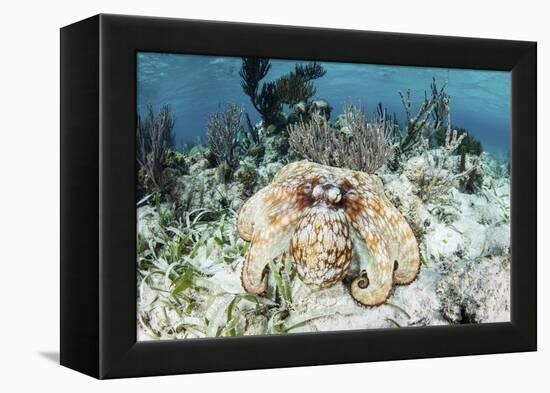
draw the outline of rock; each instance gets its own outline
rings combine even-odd
[[[192,175],[198,175],[206,169],[210,168],[210,162],[205,158],[201,158],[197,160],[197,162],[190,166],[189,170],[189,174]]]
[[[312,101],[311,106],[312,104],[312,108],[317,109],[325,109],[330,107],[329,102],[323,99],[318,99],[320,100],[316,100]]]
[[[265,128],[265,135],[272,135],[277,133],[279,129],[280,128],[273,124],[272,124]]]
[[[217,166],[216,171],[216,179],[218,184],[224,184],[230,180],[232,172],[233,169],[226,163],[224,162]]]
[[[453,258],[455,254],[462,250],[463,244],[463,236],[455,230],[444,224],[437,223],[431,226],[430,231],[424,236],[422,252],[425,258],[438,262],[442,262]]]
[[[176,168],[177,167],[184,168],[186,167],[188,162],[187,160],[187,156],[178,151],[172,150],[167,150],[164,155],[164,162],[165,166],[170,167]]]
[[[301,101],[293,106],[293,109],[296,114],[301,114],[306,112],[306,103],[303,101]]]
[[[418,189],[419,183],[424,179],[425,167],[425,161],[423,157],[419,156],[416,156],[409,159],[405,164],[403,170],[403,175],[407,180],[415,185],[416,189]]]
[[[502,224],[494,226],[488,227],[486,231],[486,236],[485,236],[487,245],[486,250],[489,255],[502,256],[509,254],[510,250],[510,238],[511,234],[510,230],[510,226],[506,224]]]
[[[439,299],[436,294],[435,288],[442,276],[441,271],[441,264],[437,263],[430,263],[426,264],[422,264],[420,272],[416,280],[407,286],[399,286],[395,288],[393,296],[387,301],[391,304],[399,307],[408,314],[403,316],[403,312],[395,314],[400,318],[397,320],[408,326],[415,326],[438,325],[447,324],[440,311]]]
[[[178,207],[184,211],[188,211],[199,208],[203,208],[216,210],[224,208],[230,207],[232,203],[239,203],[242,199],[243,187],[238,183],[230,182],[227,184],[220,182],[220,177],[219,168],[208,168],[201,171],[197,171],[192,175],[182,176],[178,178],[176,183],[172,189],[172,198],[176,203]]]
[[[470,323],[503,322],[510,321],[510,261],[508,256],[500,257],[492,257],[464,260],[449,265],[449,269],[437,286],[436,291],[440,301],[442,314],[450,323]]]
[[[206,195],[211,201],[212,208],[217,210],[229,207],[237,211],[238,211],[244,202],[244,193],[243,186],[238,183],[232,183],[222,186],[218,186]]]
[[[345,117],[343,114],[339,114],[334,121],[333,126],[336,128],[340,129],[344,127],[347,127],[347,122]]]
[[[333,108],[330,105],[327,100],[322,99],[312,101],[310,111],[312,113],[318,113],[322,116],[323,116],[327,119],[329,119]]]
[[[285,135],[281,134],[277,134],[265,138],[264,144],[265,148],[264,159],[264,163],[267,164],[271,162],[276,162],[280,161],[281,157],[286,156],[289,152],[289,146],[288,139]]]
[[[252,191],[258,177],[258,173],[252,166],[244,165],[239,167],[235,173],[235,177],[243,186],[245,190]]]
[[[403,214],[418,240],[422,240],[424,234],[433,220],[426,207],[418,196],[414,193],[415,186],[407,179],[405,175],[387,175],[381,175],[384,183],[384,188],[386,195],[397,209]]]
[[[483,255],[485,251],[487,242],[485,236],[486,232],[485,227],[474,220],[465,216],[459,216],[459,220],[449,227],[460,233],[462,237],[462,244],[457,255],[464,258],[477,258]]]
[[[263,157],[264,151],[265,153],[265,147],[261,144],[254,144],[248,149],[248,153],[254,158],[257,160]]]

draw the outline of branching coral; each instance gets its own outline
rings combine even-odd
[[[303,65],[297,64],[294,70],[274,81],[263,83],[260,88],[260,81],[265,78],[271,67],[269,59],[261,58],[242,58],[242,67],[239,73],[243,90],[250,98],[253,106],[260,114],[265,125],[280,125],[285,123],[285,118],[283,112],[283,105],[293,106],[302,102],[307,103],[315,94],[316,90],[312,81],[325,75],[326,71],[320,64],[314,62]]]
[[[468,162],[467,154],[470,154],[476,156],[471,169],[468,175],[459,181],[460,190],[463,192],[473,193],[479,190],[483,182],[483,174],[479,169],[479,158],[483,152],[481,143],[465,130],[461,128],[457,129],[458,135],[464,135],[462,142],[457,151],[460,155],[459,168],[459,172],[467,172]]]
[[[419,187],[418,194],[424,202],[440,200],[445,197],[449,190],[458,183],[469,177],[480,166],[480,158],[476,159],[469,168],[459,168],[458,173],[454,173],[449,167],[450,158],[457,150],[465,137],[464,133],[460,136],[456,130],[452,130],[449,125],[446,135],[445,144],[439,149],[434,152],[429,150],[429,144],[427,138],[421,137],[420,146],[424,160],[423,165],[417,178]]]
[[[413,115],[412,108],[412,102],[410,90],[404,92],[399,92],[406,116],[406,130],[404,134],[400,136],[400,142],[396,149],[396,159],[406,155],[419,146],[422,137],[430,139],[434,136],[434,134],[443,130],[444,135],[447,126],[450,122],[450,112],[449,97],[445,91],[446,83],[439,89],[434,78],[430,86],[430,95],[426,94],[423,102],[415,115]]]
[[[398,132],[394,134],[399,141],[395,149],[395,156],[390,165],[394,170],[413,152],[419,152],[427,158],[428,166],[426,170],[431,180],[424,183],[426,174],[423,169],[417,177],[422,179],[420,189],[424,200],[442,197],[452,185],[458,185],[462,191],[474,192],[482,180],[482,176],[479,172],[480,158],[475,158],[471,166],[467,168],[467,154],[479,156],[483,153],[482,144],[464,129],[451,130],[451,120],[450,97],[445,93],[446,83],[439,89],[434,78],[430,86],[430,94],[425,93],[425,98],[416,114],[412,114],[412,103],[410,91],[399,92],[406,115],[406,132],[402,134]],[[460,154],[459,174],[443,176],[445,164],[451,154]],[[429,151],[429,147],[441,149],[435,159]]]
[[[150,104],[147,109],[147,115],[144,121],[138,115],[136,136],[137,142],[137,161],[153,185],[155,191],[160,191],[163,186],[162,171],[163,173],[163,162],[167,149],[174,144],[174,137],[173,133],[174,121],[170,106],[165,105],[156,117]]]
[[[323,77],[326,73],[326,71],[319,63],[314,62],[303,65],[297,64],[294,73],[303,78],[305,82],[307,82]]]
[[[263,58],[250,58],[246,57],[242,59],[242,66],[239,74],[241,78],[241,86],[245,94],[249,96],[252,104],[262,117],[263,121],[268,124],[273,124],[278,122],[282,111],[282,107],[278,99],[276,91],[276,84],[273,82],[265,83],[260,87],[261,80],[265,78],[271,67],[269,59]]]
[[[208,121],[206,129],[207,139],[210,150],[218,164],[228,167],[232,167],[236,164],[235,159],[234,152],[237,142],[239,133],[242,129],[241,122],[243,114],[243,109],[236,105],[229,105],[223,110],[215,113],[211,115]]]
[[[292,106],[302,102],[306,102],[312,98],[315,94],[316,90],[312,82],[306,80],[301,76],[292,72],[282,77],[277,80],[276,85],[277,92],[280,102]]]
[[[319,64],[315,62],[304,65],[297,64],[294,71],[283,76],[276,81],[277,93],[281,103],[292,106],[302,102],[306,103],[315,95],[316,91],[312,81],[326,75],[326,70]]]
[[[471,134],[464,128],[456,128],[459,135],[465,134],[465,136],[460,147],[459,146],[458,153],[461,154],[471,154],[479,156],[483,153],[483,148],[481,142],[479,141]]]
[[[342,129],[337,129],[330,125],[324,117],[314,114],[309,122],[301,121],[288,127],[290,147],[297,153],[314,161],[325,165],[348,168],[369,173],[373,173],[382,166],[387,159],[391,157],[393,149],[389,130],[393,130],[393,123],[384,116],[377,116],[373,122],[368,121],[363,109],[352,105],[347,105],[344,109],[344,116],[347,126]]]
[[[465,135],[463,139],[461,144],[457,150],[457,154],[461,154],[465,153],[478,156],[482,154],[483,150],[482,144],[467,130],[463,128],[457,127],[456,130],[459,136],[463,134]],[[441,128],[435,132],[433,136],[433,140],[435,147],[444,145],[446,137],[446,128]]]
[[[277,86],[275,82],[268,82],[263,85],[260,94],[254,98],[257,104],[255,106],[259,112],[265,125],[270,124],[278,124],[284,121],[282,110],[282,103],[280,102],[277,90]]]
[[[242,80],[241,83],[243,90],[251,99],[253,105],[258,112],[262,113],[258,105],[257,98],[259,97],[258,93],[260,81],[267,75],[271,67],[269,59],[261,58],[242,58],[242,67],[239,73]]]

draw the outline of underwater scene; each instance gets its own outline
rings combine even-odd
[[[139,52],[137,56],[136,148],[137,170],[137,340],[179,339],[502,322],[510,321],[510,73],[501,71],[437,68]]]

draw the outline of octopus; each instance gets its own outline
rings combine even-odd
[[[350,294],[357,303],[366,306],[377,306],[386,302],[395,285],[405,285],[410,283],[418,276],[420,265],[418,243],[407,221],[385,195],[382,182],[378,176],[352,170],[321,165],[306,160],[285,165],[276,175],[271,184],[255,193],[241,208],[237,218],[237,229],[240,237],[251,243],[243,265],[241,277],[243,288],[250,293],[261,294],[267,290],[268,263],[284,254],[289,256],[299,278],[308,286],[319,289],[327,288],[347,278],[353,263],[358,272],[351,280]]]

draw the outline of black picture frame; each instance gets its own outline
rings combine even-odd
[[[536,42],[528,42],[279,26],[101,14],[62,28],[61,36],[61,364],[97,378],[108,378],[327,364],[527,351],[535,351],[537,347],[536,282],[536,91]],[[503,70],[511,71],[512,120],[511,185],[512,258],[511,265],[511,323],[420,327],[228,338],[151,342],[136,342],[136,212],[135,201],[136,51],[245,56],[383,64]]]

